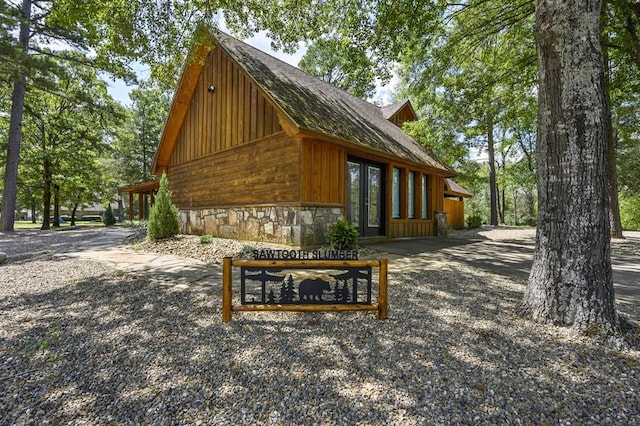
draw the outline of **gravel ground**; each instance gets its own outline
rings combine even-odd
[[[106,263],[52,255],[76,247],[92,236],[87,230],[43,233],[32,231],[0,236],[0,247],[11,255],[0,272],[0,424],[197,424],[581,424],[640,424],[640,352],[637,329],[627,333],[631,343],[621,345],[526,321],[513,314],[525,284],[456,264],[390,275],[389,320],[379,322],[373,313],[239,313],[227,324],[221,322],[220,283],[212,281],[181,287],[148,277],[122,275]],[[219,255],[245,249],[225,239],[203,246],[194,237],[183,237],[163,247],[139,243],[137,248],[200,257],[216,268]],[[501,230],[453,234],[453,238],[490,238],[503,231],[502,239],[532,238],[523,234]],[[631,238],[624,253],[638,253],[639,239]]]

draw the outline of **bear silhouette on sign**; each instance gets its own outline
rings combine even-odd
[[[306,279],[302,281],[299,285],[298,294],[299,292],[299,298],[301,302],[312,302],[316,301],[323,302],[322,296],[324,291],[331,291],[330,283],[319,278],[314,279]]]

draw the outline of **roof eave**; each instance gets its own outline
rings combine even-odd
[[[330,135],[310,129],[300,128],[300,132],[296,136],[304,138],[310,138],[323,140],[348,148],[354,149],[358,151],[371,154],[380,158],[384,158],[394,162],[403,163],[413,165],[419,168],[432,171],[445,177],[453,177],[457,174],[451,170],[443,168],[438,168],[424,163],[418,162],[390,153],[386,151],[373,148],[356,142],[343,139]]]

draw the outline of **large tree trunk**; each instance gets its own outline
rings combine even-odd
[[[612,333],[618,331],[618,321],[615,309],[610,253],[610,242],[607,146],[607,122],[608,106],[605,95],[603,62],[599,36],[600,0],[536,0],[536,38],[539,62],[539,105],[537,159],[539,211],[535,253],[527,289],[520,307],[522,312],[538,321],[573,327],[580,330],[591,329]]]
[[[0,214],[1,229],[4,231],[13,231],[14,227],[16,206],[18,166],[20,153],[20,148],[22,132],[22,122],[26,89],[26,77],[23,71],[19,71],[20,75],[16,79],[14,83],[12,97],[12,106],[10,118],[9,138],[7,146],[7,153],[2,203],[2,208]],[[21,14],[21,22],[19,36],[19,44],[26,53],[29,37],[31,10],[31,0],[23,0]]]
[[[489,174],[490,196],[490,224],[494,226],[498,226],[498,214],[497,185],[495,165],[494,130],[493,118],[489,112],[487,115],[487,136],[488,156]]]
[[[76,217],[77,209],[79,205],[78,203],[75,203],[73,206],[71,214],[71,221],[70,226],[76,226]]]

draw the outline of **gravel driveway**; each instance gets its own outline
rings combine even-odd
[[[108,263],[56,255],[89,243],[99,229],[43,233],[34,231],[0,236],[0,249],[11,253],[8,263],[0,266],[0,424],[289,424],[640,424],[640,352],[637,331],[629,334],[631,345],[572,335],[567,329],[540,326],[515,316],[513,309],[522,296],[525,283],[455,263],[430,265],[430,269],[408,268],[390,274],[389,320],[379,322],[373,313],[241,313],[226,325],[221,322],[221,283],[212,279],[185,285],[136,274],[123,274]],[[219,265],[194,238],[182,238],[162,249],[176,254],[198,252],[217,270]],[[232,242],[216,240],[216,256],[239,249]]]

